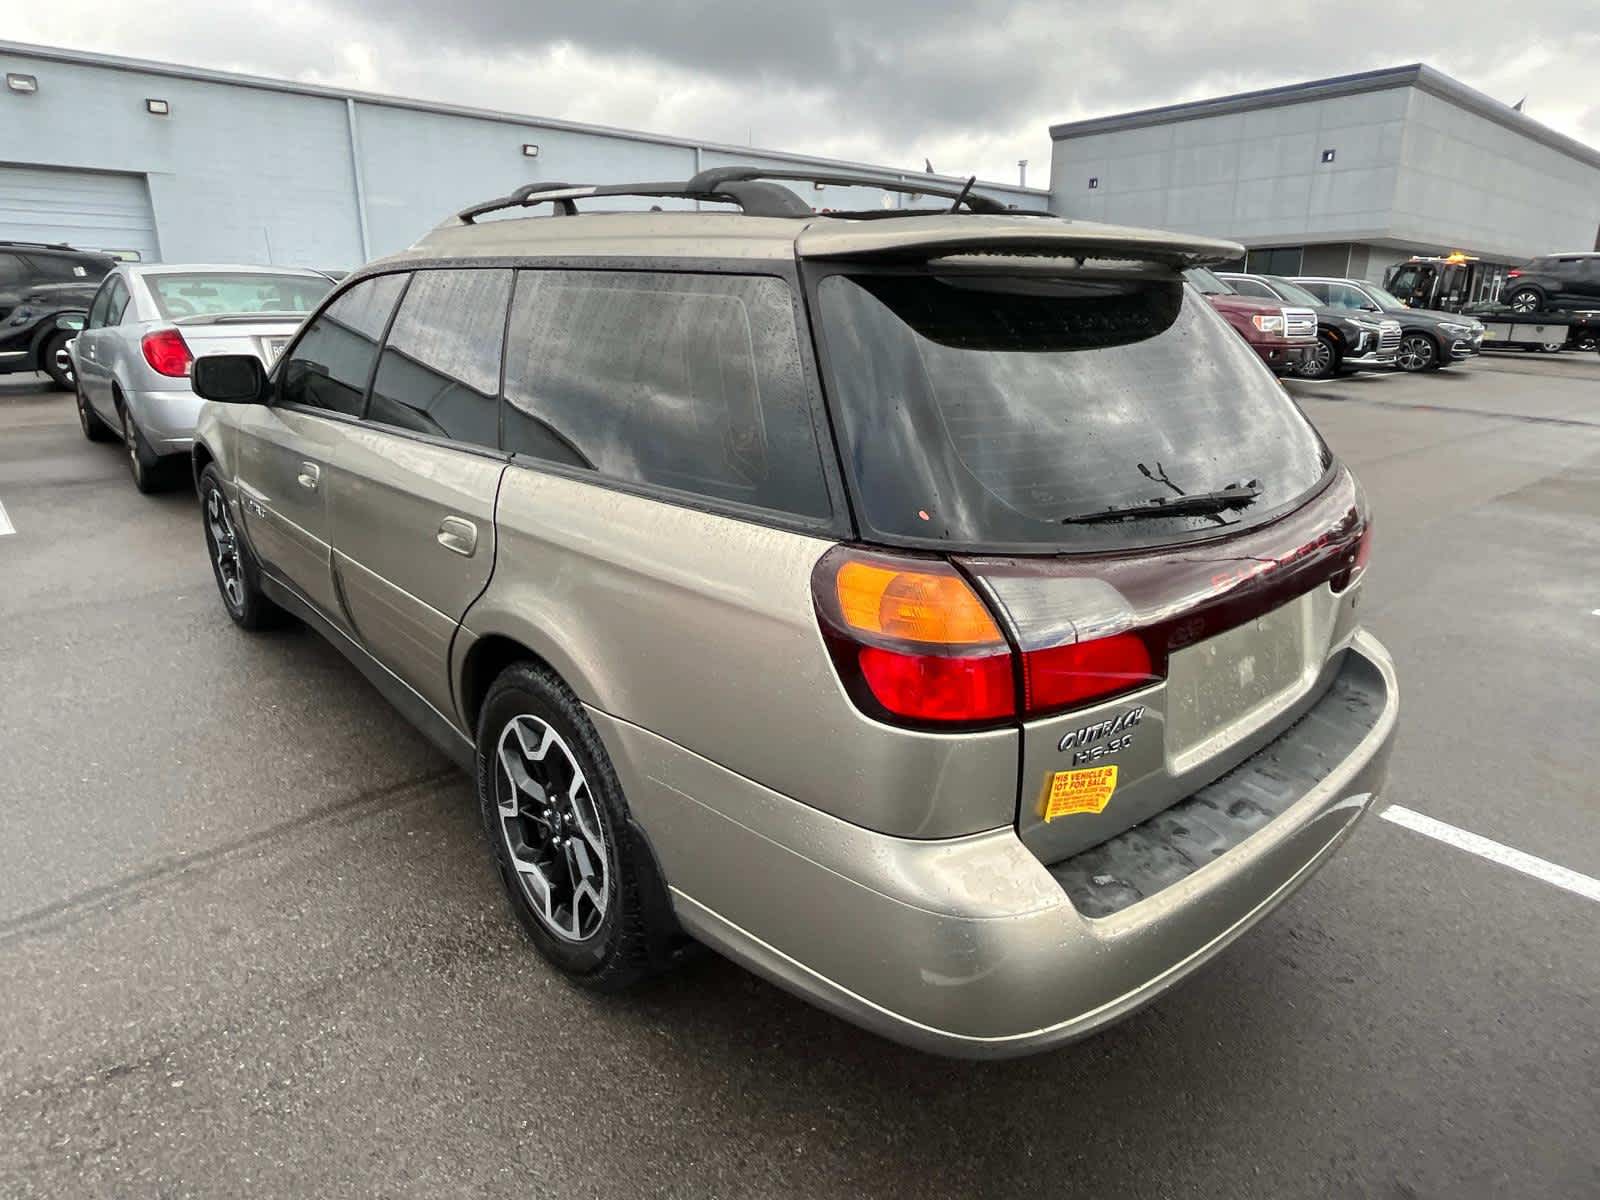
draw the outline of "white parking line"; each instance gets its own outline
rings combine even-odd
[[[1397,805],[1392,805],[1379,813],[1383,818],[1407,828],[1596,902],[1600,902],[1600,879],[1593,878]]]
[[[0,536],[4,536],[12,534],[16,532],[14,527],[4,507],[3,503],[0,503]]]

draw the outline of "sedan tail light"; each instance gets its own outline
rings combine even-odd
[[[141,340],[141,347],[145,360],[153,370],[162,375],[172,377],[184,377],[189,374],[193,361],[193,353],[178,329],[164,329],[145,334]]]

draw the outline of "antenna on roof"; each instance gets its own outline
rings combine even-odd
[[[958,211],[960,206],[966,199],[971,189],[975,184],[976,178],[974,173],[968,180],[956,197],[948,211],[954,213]]]
[[[935,174],[933,166],[932,168],[931,160],[925,157],[925,173],[930,174]]]
[[[1512,106],[1513,111],[1522,112],[1528,96],[1524,95],[1517,103]]]

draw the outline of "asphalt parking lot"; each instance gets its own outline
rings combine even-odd
[[[24,379],[0,382],[0,936],[0,1195],[981,1195],[1563,1197],[1600,1194],[1600,904],[1581,890],[1600,870],[1600,358],[1566,354],[1489,358],[1430,377],[1366,376],[1290,388],[1367,487],[1378,518],[1365,618],[1396,655],[1403,709],[1387,794],[1394,804],[1568,871],[1528,874],[1389,820],[1371,820],[1300,894],[1191,981],[1112,1031],[1043,1057],[990,1065],[933,1060],[853,1029],[710,955],[624,998],[590,998],[556,979],[522,940],[484,853],[469,786],[325,642],[301,629],[252,638],[232,628],[215,596],[192,494],[139,497],[118,448],[82,439],[69,398]]]

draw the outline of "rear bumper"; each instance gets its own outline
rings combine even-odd
[[[1091,1033],[1149,1002],[1223,949],[1301,887],[1377,801],[1396,724],[1398,697],[1392,662],[1378,641],[1362,632],[1355,638],[1343,667],[1366,693],[1364,725],[1347,738],[1341,756],[1324,754],[1315,723],[1300,735],[1311,751],[1293,795],[1230,848],[1100,919],[1083,915],[1060,864],[1048,869],[1023,846],[1012,829],[935,842],[890,837],[848,824],[727,773],[636,728],[596,714],[639,817],[663,865],[679,920],[688,931],[756,972],[855,1023],[918,1049],[966,1058],[1003,1058],[1045,1050]]]
[[[147,442],[159,455],[186,453],[192,448],[194,433],[200,410],[205,401],[187,388],[183,389],[132,391],[127,394],[126,400]]]

